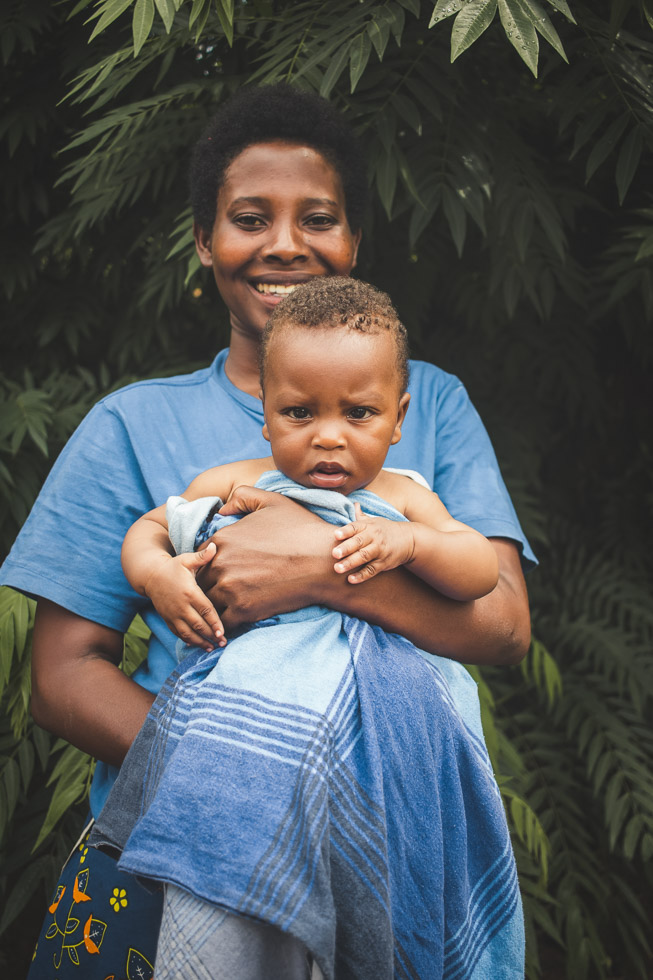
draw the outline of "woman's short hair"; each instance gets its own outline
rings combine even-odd
[[[263,332],[259,349],[260,386],[264,387],[265,362],[270,343],[275,331],[286,326],[313,328],[329,328],[346,327],[350,329],[372,334],[386,330],[390,332],[395,344],[396,362],[402,392],[407,389],[409,377],[409,356],[407,332],[387,294],[371,285],[349,277],[319,276],[299,285],[275,307]]]
[[[247,147],[257,143],[281,140],[309,146],[320,152],[334,168],[342,180],[347,217],[352,232],[360,228],[365,208],[367,193],[366,171],[362,152],[351,129],[341,113],[325,99],[317,95],[299,90],[285,83],[267,86],[244,88],[223,104],[208,124],[193,150],[189,172],[191,203],[195,221],[206,231],[211,231],[215,220],[218,192],[223,182],[226,169],[238,154]]]

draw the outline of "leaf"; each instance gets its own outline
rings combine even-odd
[[[420,113],[413,101],[400,93],[392,93],[390,97],[391,103],[396,110],[401,119],[414,129],[418,135],[422,135],[422,122]]]
[[[622,143],[617,162],[615,175],[618,192],[619,204],[623,204],[624,199],[639,165],[643,147],[643,141],[640,129],[636,124]]]
[[[368,34],[365,32],[358,35],[354,40],[349,49],[350,69],[350,92],[353,93],[367,65],[371,51],[371,41]]]
[[[390,34],[390,24],[388,19],[380,16],[376,11],[374,17],[371,23],[367,27],[367,31],[380,61],[382,61],[389,38]]]
[[[469,0],[437,0],[428,25],[430,29],[442,20],[459,12]]]
[[[8,758],[6,761],[2,771],[2,781],[6,795],[8,814],[12,813],[18,801],[20,789],[20,772],[17,762],[12,758]]]
[[[589,155],[586,165],[586,180],[589,181],[592,176],[599,167],[613,150],[618,142],[624,130],[628,126],[629,117],[624,113],[613,121],[603,135],[595,145]]]
[[[445,186],[442,191],[442,198],[443,208],[459,258],[462,256],[466,234],[467,219],[465,209],[457,196],[450,188]]]
[[[202,17],[205,23],[208,8],[210,5],[210,0],[192,0],[192,5],[189,17],[188,26],[189,32],[193,28],[196,22]]]
[[[571,23],[575,24],[577,23],[572,13],[566,0],[547,0],[547,2],[566,17]]]
[[[233,46],[234,32],[234,0],[217,0],[217,6],[216,6],[218,17],[229,46]],[[207,6],[207,16],[202,22],[202,30],[207,18],[210,8]],[[196,36],[199,37],[201,29],[199,27]]]
[[[345,68],[349,57],[349,49],[347,45],[341,45],[335,56],[331,58],[327,69],[323,77],[320,89],[320,95],[327,99],[331,91]]]
[[[451,59],[452,63],[472,44],[478,39],[491,24],[497,9],[497,0],[469,0],[457,15],[452,29],[451,44]]]
[[[395,39],[397,46],[400,47],[402,39],[405,22],[405,14],[403,8],[395,4],[390,9],[391,13],[390,26],[391,31]]]
[[[525,10],[519,0],[498,0],[498,6],[501,23],[510,42],[525,63],[536,78],[539,47],[537,33],[529,15]]]
[[[19,745],[17,754],[20,771],[23,790],[26,794],[33,773],[35,757],[34,747],[29,740],[22,740]]]
[[[100,33],[107,27],[132,5],[133,0],[105,0],[98,10],[89,20],[99,17],[98,21],[89,38],[89,43]]]
[[[84,752],[68,744],[63,750],[48,780],[48,786],[54,782],[55,786],[46,815],[33,848],[35,851],[41,843],[71,806],[85,798],[88,793],[93,766],[93,761]],[[60,745],[65,743],[59,740],[53,751]]]
[[[134,50],[134,58],[138,55],[143,45],[148,37],[153,23],[154,15],[154,0],[136,0],[133,13],[132,27]]]
[[[171,0],[155,0],[156,8],[164,24],[166,32],[169,34],[173,24],[176,11],[175,3]]]
[[[634,858],[638,843],[645,826],[644,818],[642,814],[637,814],[629,820],[624,833],[623,848],[626,859],[630,861]]]
[[[376,168],[376,182],[380,198],[389,220],[391,219],[392,211],[392,206],[396,188],[398,172],[397,160],[395,154],[391,150],[379,156]]]
[[[4,909],[0,923],[0,936],[8,927],[22,912],[42,881],[47,879],[50,873],[51,865],[49,856],[41,856],[24,870],[19,879],[3,902]]]
[[[538,0],[518,0],[518,3],[530,19],[533,25],[536,29],[560,55],[567,64],[568,60],[559,36],[553,25]]]

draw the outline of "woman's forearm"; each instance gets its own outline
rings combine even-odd
[[[119,766],[144,721],[154,696],[129,679],[118,667],[122,657],[123,638],[121,633],[80,617],[47,600],[39,599],[34,628],[32,662],[32,714],[37,724],[104,762]]]
[[[227,632],[247,623],[318,602],[402,634],[425,650],[468,663],[507,664],[518,662],[525,654],[530,640],[530,621],[527,595],[516,544],[500,538],[490,539],[499,560],[499,583],[491,593],[475,601],[461,602],[443,597],[404,568],[379,575],[363,584],[353,585],[333,570],[333,527],[281,495],[248,490],[247,509],[253,511],[236,524],[222,530],[214,537],[219,552],[200,582],[221,615]]]

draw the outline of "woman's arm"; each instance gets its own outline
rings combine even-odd
[[[118,667],[123,653],[123,634],[83,618],[45,599],[38,599],[33,638],[32,663],[32,714],[37,724],[104,762],[119,766],[141,726],[154,699],[153,695],[128,678]]]
[[[213,562],[199,573],[198,579],[220,613],[227,632],[242,624],[314,603],[321,603],[402,634],[423,649],[466,663],[509,664],[521,661],[530,643],[530,619],[527,595],[517,547],[510,539],[490,538],[499,562],[499,579],[496,588],[483,598],[464,603],[443,597],[405,569],[395,569],[354,587],[332,569],[333,527],[284,496],[240,487],[232,497],[232,512],[249,512],[241,521],[220,531],[215,540],[219,551]]]

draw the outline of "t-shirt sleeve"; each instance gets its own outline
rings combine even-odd
[[[520,549],[525,568],[531,567],[537,562],[521,527],[513,505],[504,483],[491,442],[481,419],[461,382],[454,378],[443,392],[438,404],[438,424],[435,463],[434,488],[453,517],[474,528],[487,537],[504,537],[515,541]]]
[[[28,518],[0,572],[0,583],[34,596],[46,598],[81,616],[123,632],[146,601],[132,590],[122,572],[120,554],[124,535],[133,521],[152,506],[130,438],[121,419],[101,402],[87,416],[72,436],[55,463]]]

